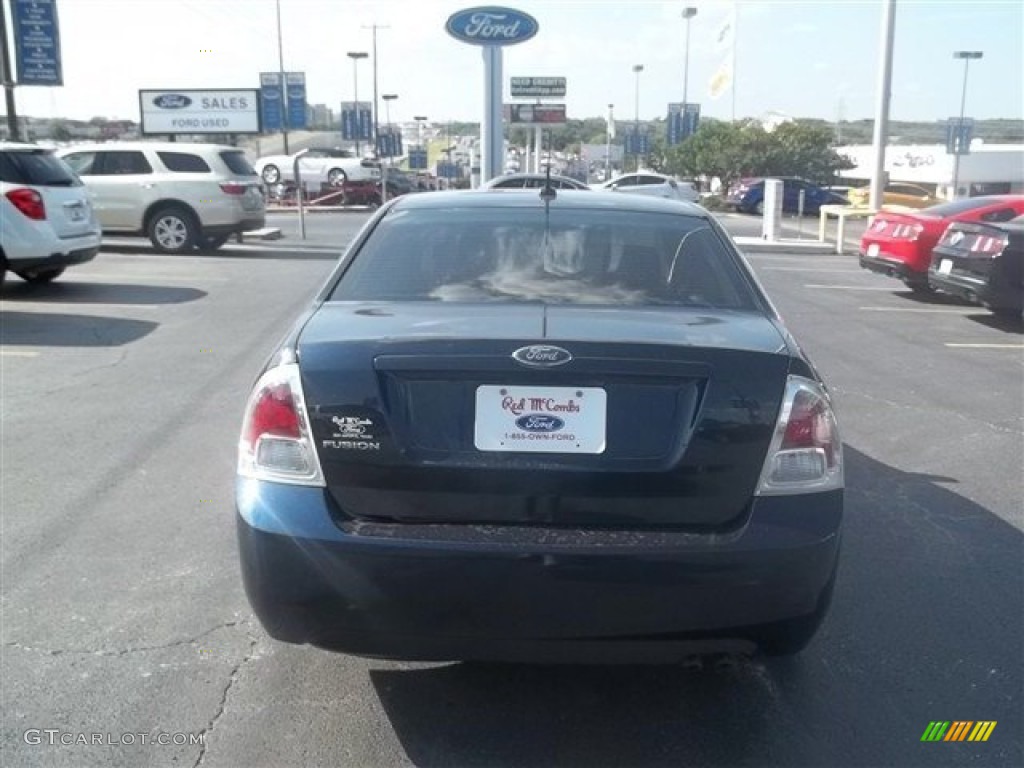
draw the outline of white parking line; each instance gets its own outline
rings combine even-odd
[[[883,307],[866,306],[858,308],[863,311],[887,312],[929,313],[936,314],[951,314],[960,315],[973,314],[979,312],[980,308],[966,307],[961,308],[947,307],[919,308],[915,307]]]
[[[898,289],[896,287],[888,286],[860,286],[842,285],[820,284],[804,284],[803,288],[818,288],[844,290],[863,291],[880,291],[891,292]]]
[[[945,347],[968,349],[1017,349],[1024,350],[1024,343],[1012,344],[988,343],[945,343]]]
[[[831,272],[851,274],[861,274],[860,268],[844,268],[822,267],[799,267],[777,266],[765,266],[758,269],[762,271],[808,272]]]
[[[18,357],[27,358],[38,357],[40,353],[38,351],[6,347],[0,347],[0,357]]]

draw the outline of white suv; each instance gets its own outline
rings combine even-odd
[[[671,177],[653,172],[640,170],[640,172],[623,175],[599,185],[599,189],[616,191],[626,193],[654,196],[691,202],[696,202],[700,196],[692,182],[684,181],[680,182]]]
[[[144,234],[158,251],[176,253],[188,251],[195,247],[205,250],[216,250],[234,234],[260,228],[265,225],[265,201],[259,177],[241,149],[222,145],[167,142],[116,143],[77,145],[58,153],[86,183],[105,234]]]
[[[30,283],[49,283],[64,272],[67,266],[91,260],[99,252],[101,241],[100,226],[94,214],[86,189],[66,165],[49,150],[35,145],[6,142],[0,142],[0,284],[9,269]]]

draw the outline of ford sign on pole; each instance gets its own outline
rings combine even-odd
[[[537,21],[530,15],[513,9],[489,6],[472,8],[456,12],[447,20],[446,29],[450,35],[463,42],[471,44],[489,46],[503,46],[524,42],[535,36],[540,28]]]
[[[445,28],[449,35],[464,43],[482,46],[484,63],[484,112],[481,124],[481,181],[485,182],[495,177],[504,166],[504,148],[502,114],[502,96],[503,88],[501,47],[524,42],[534,37],[539,32],[539,24],[531,15],[514,9],[494,6],[483,6],[461,10],[451,15],[446,22]]]

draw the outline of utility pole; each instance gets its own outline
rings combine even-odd
[[[281,101],[281,116],[284,154],[289,156],[288,125],[289,109],[285,67],[284,63],[280,0],[276,0],[277,35],[279,59],[279,70]],[[0,0],[1,5],[4,0]]]
[[[365,25],[361,28],[372,30],[373,84],[373,98],[374,102],[373,113],[373,137],[375,154],[379,154],[379,110],[378,87],[378,64],[377,41],[377,29],[389,29],[390,27],[386,25],[371,24],[373,25]]]
[[[10,140],[15,142],[20,141],[20,135],[17,117],[14,91],[15,85],[8,44],[6,17],[6,7],[5,0],[0,0],[0,78],[5,94],[5,98],[9,136]]]

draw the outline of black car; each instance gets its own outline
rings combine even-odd
[[[827,611],[836,574],[843,507],[843,454],[829,395],[817,373],[779,318],[725,231],[703,208],[670,200],[599,192],[525,190],[500,194],[480,191],[404,196],[376,212],[260,374],[246,406],[239,447],[236,504],[242,575],[253,611],[273,638],[365,656],[391,659],[577,662],[671,662],[712,651],[795,653],[809,642]]]
[[[1005,223],[955,222],[948,227],[932,252],[928,273],[928,285],[935,290],[950,294],[987,306],[996,314],[1020,317],[1024,308],[1024,215]]]

